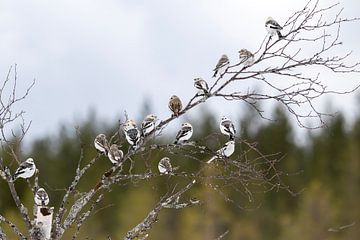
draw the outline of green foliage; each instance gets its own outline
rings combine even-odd
[[[281,108],[276,108],[273,114],[276,121],[254,126],[254,113],[250,111],[242,113],[240,124],[237,128],[241,134],[240,138],[257,143],[257,148],[265,154],[278,153],[283,157],[278,168],[285,173],[282,177],[294,192],[301,191],[298,195],[294,196],[283,190],[266,193],[254,193],[255,202],[249,202],[242,192],[227,192],[232,198],[238,200],[237,204],[225,201],[223,197],[209,189],[198,186],[187,193],[182,200],[187,200],[191,197],[197,197],[205,203],[199,207],[193,207],[182,210],[165,210],[160,213],[158,222],[150,232],[151,239],[214,239],[226,231],[231,230],[225,239],[338,239],[356,239],[360,234],[359,227],[350,227],[337,231],[330,231],[357,221],[360,217],[360,161],[360,117],[349,131],[345,131],[345,119],[340,115],[333,119],[328,126],[316,134],[307,135],[309,144],[305,147],[299,146],[294,140],[292,128],[289,119]],[[32,142],[30,151],[23,156],[33,156],[40,171],[39,185],[45,187],[50,196],[52,206],[58,207],[64,190],[73,178],[80,154],[80,145],[84,146],[84,165],[97,153],[93,147],[93,139],[100,132],[105,132],[110,137],[116,130],[116,124],[111,126],[101,125],[94,115],[78,127],[80,135],[76,135],[75,129],[62,125],[57,136],[42,138]],[[93,239],[105,239],[108,235],[115,239],[121,239],[128,229],[133,227],[147,215],[149,211],[167,191],[171,190],[176,182],[183,183],[187,180],[173,177],[163,176],[150,181],[126,181],[112,188],[100,204],[98,208],[82,227],[79,238],[84,239],[89,236]],[[181,154],[167,154],[162,151],[155,151],[147,155],[141,155],[134,158],[135,165],[134,172],[143,171],[146,165],[150,165],[153,172],[157,170],[157,163],[163,156],[169,156],[174,166],[180,166],[181,171],[193,171],[199,167],[200,163]],[[202,121],[190,120],[195,126],[194,139],[215,150],[227,140],[220,135],[214,137],[212,133],[219,133],[218,126],[219,117],[206,112],[202,116]],[[96,183],[102,173],[112,165],[103,156],[80,183],[80,192],[68,201],[71,202]],[[0,181],[1,190],[0,205],[1,213],[22,227],[20,219],[4,181]],[[33,196],[24,181],[19,180],[16,184],[20,197],[31,210]],[[7,164],[11,162],[11,157],[7,153],[2,153]],[[127,145],[122,139],[117,141],[126,152]],[[208,160],[209,156],[198,154],[196,157]],[[9,228],[3,227],[9,236],[13,236]],[[162,142],[172,142],[174,139],[163,139]],[[143,111],[147,113],[150,107],[145,106]],[[240,143],[236,153],[240,154]],[[127,162],[125,169],[130,168]],[[72,237],[70,232],[66,238]],[[14,164],[9,167],[14,170]]]

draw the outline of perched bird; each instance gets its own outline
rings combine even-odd
[[[141,126],[142,132],[142,136],[146,136],[155,129],[155,123],[157,118],[158,117],[153,114],[150,114],[149,116],[148,114],[142,122]]]
[[[140,132],[137,128],[134,128],[127,130],[125,133],[126,138],[129,144],[131,145],[135,148],[136,148],[140,140]]]
[[[182,108],[182,103],[180,99],[180,98],[175,95],[174,95],[170,98],[168,106],[169,108],[172,112],[173,113],[172,116],[176,116],[177,117]]]
[[[43,189],[45,188],[39,188],[36,193],[34,199],[35,202],[37,206],[47,206],[49,202],[49,198],[47,192]]]
[[[165,157],[161,159],[158,164],[158,169],[161,174],[168,174],[172,173],[173,169],[171,163],[170,164],[170,159],[167,157]]]
[[[193,133],[193,128],[191,124],[189,123],[183,123],[180,130],[178,132],[176,136],[176,140],[175,140],[174,144],[176,144],[181,141],[182,142],[188,141],[191,137]]]
[[[276,22],[273,18],[269,17],[268,17],[265,23],[265,27],[268,32],[271,35],[269,36],[274,36],[276,34],[278,35],[279,39],[283,38],[283,37],[280,31],[281,30],[284,28],[280,26],[278,22]]]
[[[108,142],[106,138],[105,134],[100,134],[98,135],[97,135],[94,141],[94,145],[97,151],[104,154],[107,154],[108,148],[109,150],[108,143]]]
[[[36,168],[34,161],[32,158],[28,158],[27,160],[21,163],[15,172],[13,176],[13,181],[14,181],[18,178],[22,178],[27,179],[31,177],[35,174]]]
[[[214,73],[213,77],[217,77],[215,76],[218,75],[222,76],[226,71],[229,66],[230,62],[229,61],[229,57],[228,59],[227,55],[223,54],[219,60],[214,70],[213,69]]]
[[[226,157],[227,158],[231,156],[234,152],[235,148],[235,141],[231,140],[227,142],[226,142],[223,147],[216,152],[216,155],[209,160],[208,159],[207,163],[211,163],[213,160]]]
[[[194,80],[194,84],[195,88],[199,89],[200,90],[199,93],[200,94],[208,95],[209,93],[209,88],[207,83],[204,79],[200,78],[195,78]]]
[[[125,136],[129,144],[133,146],[132,147],[134,150],[137,149],[139,143],[141,138],[140,137],[140,132],[137,127],[136,123],[132,120],[128,120],[125,124],[123,129],[124,129]]]
[[[122,150],[120,150],[116,144],[112,144],[110,147],[110,148],[107,155],[112,164],[114,164],[114,165],[120,162],[123,158],[123,154]]]
[[[245,49],[241,49],[239,52],[240,63],[243,64],[245,65],[243,66],[251,66],[254,62],[254,56],[249,50]]]
[[[225,135],[229,136],[230,140],[234,140],[235,134],[236,134],[236,130],[234,126],[234,125],[230,119],[225,116],[224,115],[221,119],[220,124],[219,123],[221,133]]]

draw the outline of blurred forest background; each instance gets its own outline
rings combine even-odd
[[[291,117],[287,117],[286,112],[279,107],[273,110],[273,115],[276,121],[263,121],[254,127],[254,122],[258,122],[259,116],[250,109],[239,114],[238,138],[257,143],[257,148],[265,154],[281,152],[282,159],[277,168],[288,174],[283,176],[284,182],[298,195],[294,196],[283,190],[264,193],[254,192],[254,201],[251,202],[239,192],[229,193],[233,199],[237,200],[236,204],[227,201],[214,191],[198,186],[189,191],[183,198],[198,197],[204,204],[181,210],[165,209],[160,213],[159,220],[150,231],[150,239],[214,239],[229,229],[228,235],[223,239],[240,239],[244,240],[269,239],[295,240],[300,239],[360,239],[360,114],[350,127],[346,123],[344,116],[340,114],[329,120],[327,127],[320,130],[310,131],[302,136],[306,143],[301,145],[295,141]],[[40,171],[39,179],[40,185],[44,187],[50,196],[50,206],[57,208],[62,197],[63,191],[73,179],[75,170],[80,154],[80,144],[85,146],[85,162],[97,155],[93,145],[93,139],[98,133],[103,132],[110,136],[117,130],[118,122],[111,125],[98,121],[95,113],[90,115],[79,127],[81,133],[80,142],[73,125],[69,124],[60,128],[57,136],[45,136],[32,142],[26,151],[20,153],[24,158],[32,155]],[[173,176],[162,176],[150,181],[127,182],[113,188],[100,204],[97,211],[88,219],[82,228],[79,239],[104,239],[109,236],[113,239],[122,239],[125,233],[144,218],[164,193],[174,186],[175,181],[182,181]],[[195,127],[193,140],[203,139],[214,132],[219,132],[218,125],[220,117],[204,111],[201,119],[188,119]],[[0,208],[3,215],[21,227],[22,221],[4,181],[0,181]],[[165,155],[170,157],[173,164],[189,171],[200,166],[197,162],[179,155],[173,155],[154,151],[150,157],[153,171],[157,171],[157,162]],[[94,184],[104,170],[108,169],[111,165],[107,158],[102,157],[80,184],[84,191]],[[25,181],[19,180],[16,184],[20,197],[31,211],[34,198]],[[16,239],[7,225],[2,224],[10,239]],[[173,135],[161,137],[159,141],[173,142]],[[241,144],[239,139],[235,155],[241,152]],[[9,164],[9,155],[3,152],[2,155]],[[140,164],[133,172],[142,172]],[[144,161],[139,157],[135,162]],[[17,166],[11,165],[12,172]],[[70,234],[63,239],[70,239]],[[226,142],[225,137],[220,143]],[[208,160],[206,155],[203,160]]]

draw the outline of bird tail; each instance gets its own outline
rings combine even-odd
[[[133,151],[135,151],[139,149],[141,144],[142,144],[140,139],[138,139],[131,147]]]
[[[135,151],[137,150],[139,146],[136,144],[135,144],[131,146],[131,148],[134,152]]]
[[[218,70],[216,70],[213,75],[212,77],[216,77],[216,76],[218,72]]]
[[[209,164],[218,157],[215,156],[213,157],[205,163]]]
[[[235,139],[235,135],[234,134],[230,134],[229,139],[229,140],[234,141]]]
[[[282,40],[283,36],[280,31],[277,31],[277,34],[280,40],[281,38]]]

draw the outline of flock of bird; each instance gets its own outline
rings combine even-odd
[[[124,125],[123,129],[127,142],[131,145],[131,149],[135,151],[141,145],[144,138],[155,132],[157,116],[150,114],[145,117],[141,124],[140,130],[134,120],[127,120]],[[231,120],[224,116],[219,123],[221,133],[229,137],[229,141],[225,143],[207,163],[210,163],[216,159],[228,158],[235,152],[235,138],[236,130]],[[94,141],[94,145],[97,151],[107,156],[113,165],[117,165],[123,160],[124,154],[117,144],[109,144],[106,138],[105,134],[99,134]],[[26,161],[22,162],[16,170],[12,178],[12,182],[19,178],[27,179],[32,177],[36,171],[36,167],[33,159],[29,157]],[[193,126],[189,123],[183,123],[175,138],[174,144],[182,144],[189,141],[193,134]],[[279,39],[284,38],[280,31],[283,29],[275,20],[270,17],[265,21],[265,27],[271,37],[277,35]],[[213,77],[219,76],[221,78],[228,68],[230,64],[229,58],[225,54],[221,56],[215,68]],[[172,113],[172,116],[178,117],[182,109],[182,102],[178,96],[174,95],[170,98],[168,106]],[[196,95],[208,97],[210,93],[207,82],[201,78],[194,78],[194,85],[199,91]],[[240,64],[247,66],[251,66],[254,62],[254,55],[246,49],[241,49],[239,52]],[[49,196],[43,188],[39,188],[36,193],[34,199],[35,203],[39,206],[46,206],[49,202]],[[163,157],[158,164],[158,169],[161,174],[171,174],[174,170],[168,157]]]
[[[135,121],[130,119],[125,122],[123,129],[127,142],[131,145],[131,149],[135,151],[147,136],[154,133],[156,129],[156,123],[157,117],[150,113],[142,122],[140,130]],[[235,138],[236,130],[232,121],[224,115],[221,119],[219,126],[221,133],[229,137],[229,141],[221,148],[216,153],[207,163],[209,163],[218,158],[230,157],[234,153],[235,147]],[[98,152],[107,156],[111,163],[115,165],[119,163],[123,160],[124,154],[117,144],[109,144],[105,134],[99,134],[94,140],[94,147]],[[187,122],[182,124],[180,130],[176,133],[174,144],[183,144],[189,141],[193,134],[193,126]],[[172,169],[169,157],[165,157],[159,161],[158,168],[160,173],[171,173]],[[174,114],[177,112],[171,109],[172,113]]]

